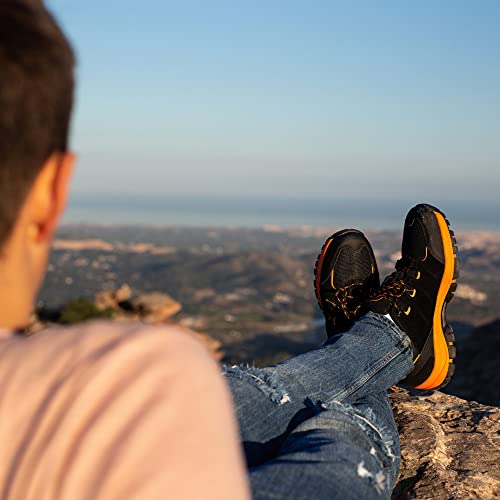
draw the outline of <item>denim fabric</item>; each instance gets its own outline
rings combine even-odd
[[[392,322],[379,314],[369,313],[356,323],[348,332],[332,337],[320,348],[268,368],[257,368],[246,366],[225,367],[224,371],[231,389],[250,475],[253,497],[257,499],[389,498],[398,473],[400,458],[398,433],[387,397],[387,390],[405,377],[413,367],[410,339]]]

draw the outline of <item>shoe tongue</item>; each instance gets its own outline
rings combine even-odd
[[[407,224],[404,232],[402,246],[402,254],[403,258],[408,257],[420,260],[425,259],[427,251],[425,233],[423,229],[421,221],[415,217],[411,223]]]
[[[391,308],[391,304],[390,303],[387,299],[383,298],[379,298],[375,300],[373,300],[373,299],[369,301],[368,306],[371,311],[380,314],[384,315],[389,313]]]

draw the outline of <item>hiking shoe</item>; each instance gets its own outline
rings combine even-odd
[[[352,325],[366,310],[366,303],[372,288],[378,288],[380,284],[379,275],[375,258],[371,245],[362,232],[352,229],[347,229],[336,233],[327,239],[316,261],[314,286],[317,301],[325,316],[328,337],[348,330]]]
[[[410,210],[405,221],[402,248],[402,257],[396,264],[396,271],[386,278],[380,289],[373,293],[369,301],[369,307],[372,311],[383,314],[389,314],[393,320],[409,337],[413,346],[414,369],[400,384],[427,390],[441,388],[448,384],[454,372],[453,360],[456,356],[453,331],[446,319],[446,306],[453,297],[459,272],[456,241],[444,214],[435,207],[425,204],[420,204]]]

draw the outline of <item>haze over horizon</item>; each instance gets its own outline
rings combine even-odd
[[[421,200],[488,204],[497,207],[500,173],[500,3],[493,1],[474,2],[455,1],[400,3],[394,1],[345,3],[321,1],[254,2],[250,5],[226,1],[147,2],[51,0],[47,2],[70,35],[79,55],[79,81],[73,145],[80,158],[73,193],[77,196],[104,195],[180,195],[218,198],[239,196],[314,199]]]

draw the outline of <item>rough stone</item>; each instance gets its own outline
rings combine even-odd
[[[168,295],[162,293],[154,292],[152,293],[147,293],[134,298],[131,302],[134,311],[139,312],[146,322],[163,322],[170,318],[181,310],[181,305]]]
[[[115,298],[118,304],[128,301],[132,296],[132,291],[130,287],[126,284],[125,284],[115,291]]]
[[[128,285],[124,285],[117,289],[110,289],[101,291],[96,294],[95,298],[95,302],[96,306],[99,310],[114,309],[118,309],[120,304],[130,299],[132,295],[132,291]]]
[[[497,498],[500,494],[500,409],[464,400],[438,392],[417,395],[404,390],[400,390],[390,396],[401,437],[402,457],[400,476],[393,495],[393,499],[441,499],[445,500],[477,498],[484,499]]]

